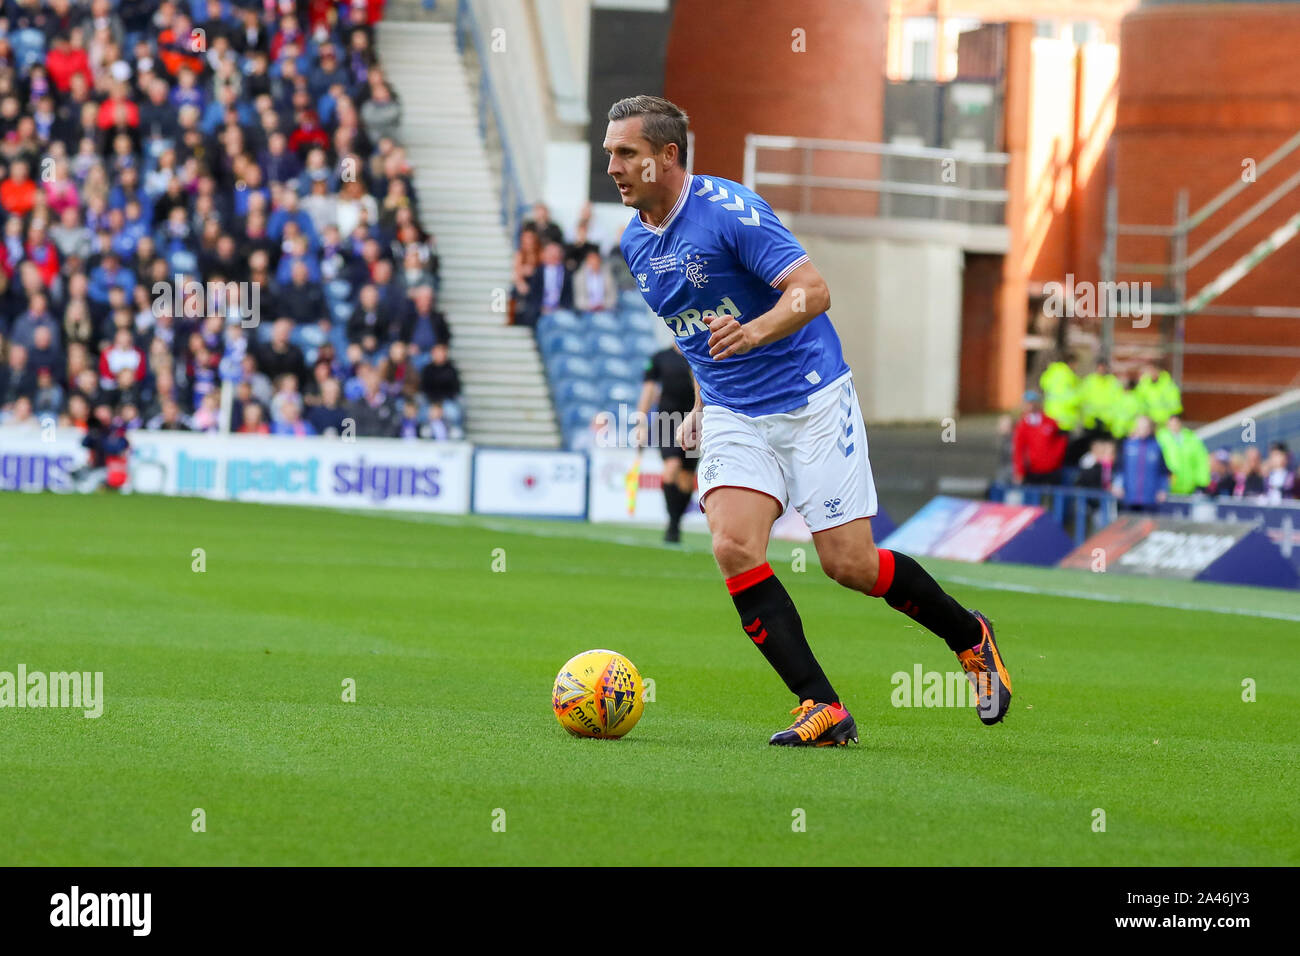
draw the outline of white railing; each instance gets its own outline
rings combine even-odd
[[[892,144],[750,134],[745,139],[744,184],[763,195],[774,207],[800,215],[865,217],[887,219],[925,220],[974,226],[1004,227],[1007,196],[1005,185],[1009,154],[974,152]]]

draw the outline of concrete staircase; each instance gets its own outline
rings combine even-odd
[[[453,330],[452,356],[463,381],[467,436],[474,443],[498,446],[556,448],[562,444],[546,378],[531,330],[506,325],[506,313],[492,309],[509,296],[512,243],[501,220],[499,177],[478,129],[476,96],[455,43],[454,26],[443,11],[420,15],[408,5],[395,6],[378,28],[378,50],[381,63],[402,101],[403,115],[401,136],[413,166],[423,227],[436,237],[441,263],[441,304]]]

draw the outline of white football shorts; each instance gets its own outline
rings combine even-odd
[[[878,510],[877,495],[868,455],[867,434],[850,372],[809,396],[809,403],[791,412],[750,417],[713,404],[703,408],[701,449],[697,473],[701,506],[706,509],[708,492],[720,487],[740,487],[759,491],[777,500],[783,511],[792,504],[814,533],[857,519],[873,517]]]

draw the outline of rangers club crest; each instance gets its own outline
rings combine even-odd
[[[709,281],[703,267],[709,262],[698,255],[690,256],[685,256],[684,269],[686,278],[696,288],[701,288]]]

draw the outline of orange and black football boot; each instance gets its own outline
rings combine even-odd
[[[978,717],[986,725],[993,725],[1002,721],[1009,707],[1012,696],[1012,687],[1008,672],[998,648],[991,623],[980,611],[971,611],[981,624],[982,636],[980,644],[957,654],[959,663],[976,689]]]
[[[773,735],[768,742],[772,745],[783,746],[844,746],[850,741],[858,743],[858,735],[854,719],[845,708],[836,704],[815,703],[811,700],[806,700],[790,712],[798,717],[789,728]]]

